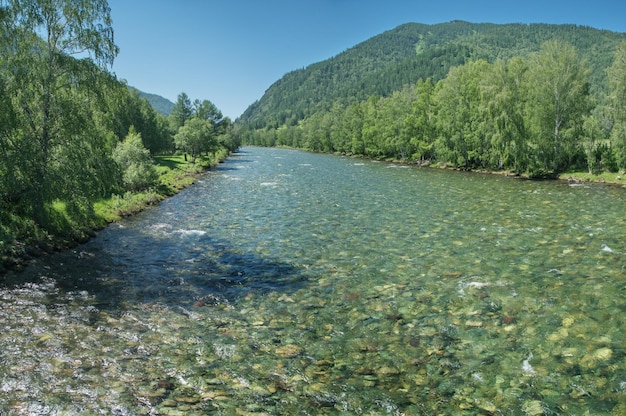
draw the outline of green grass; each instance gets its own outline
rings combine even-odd
[[[108,223],[118,221],[122,218],[140,212],[148,206],[156,204],[167,197],[174,195],[195,182],[197,174],[214,165],[212,159],[199,158],[193,163],[189,160],[185,161],[184,155],[161,155],[153,157],[159,177],[157,183],[150,189],[139,192],[127,192],[122,195],[116,195],[98,202],[93,206],[97,216],[104,219]]]
[[[559,179],[568,180],[572,180],[582,182],[599,182],[603,183],[626,184],[626,176],[624,173],[606,172],[599,173],[577,172],[567,172],[559,175]]]
[[[110,198],[99,201],[94,204],[94,211],[96,216],[102,219],[107,223],[116,222],[127,216],[135,214],[143,210],[148,206],[156,204],[167,197],[155,191],[146,191],[135,193],[128,192],[123,195],[115,195]]]
[[[178,169],[184,171],[186,170],[189,164],[184,161],[184,157],[181,155],[176,155],[168,156],[161,155],[155,156],[153,158],[159,172],[165,172],[165,171]]]
[[[196,181],[196,175],[216,165],[227,157],[229,153],[225,151],[218,151],[214,157],[199,157],[193,163],[189,157],[186,161],[184,155],[159,155],[153,157],[159,177],[157,184],[150,189],[140,192],[127,192],[123,195],[114,195],[109,198],[97,202],[94,206],[96,215],[108,223],[118,221],[122,218],[139,212],[149,205],[153,205],[191,185]]]

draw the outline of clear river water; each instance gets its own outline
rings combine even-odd
[[[189,188],[159,205],[101,231],[92,241],[74,249],[34,261],[26,270],[3,277],[0,289],[0,414],[31,415],[206,415],[405,415],[625,415],[626,407],[626,189],[620,186],[582,185],[556,181],[534,182],[492,175],[435,170],[290,150],[245,147]]]

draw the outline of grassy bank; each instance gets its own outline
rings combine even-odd
[[[121,195],[113,195],[109,198],[98,201],[91,207],[77,211],[70,209],[61,201],[56,201],[49,209],[53,220],[49,229],[43,230],[30,218],[24,217],[12,212],[0,211],[0,273],[24,266],[29,259],[74,246],[85,241],[94,236],[96,231],[103,228],[108,224],[119,220],[124,217],[140,212],[148,206],[153,205],[189,186],[195,182],[198,174],[216,165],[228,156],[226,151],[216,153],[215,157],[197,159],[194,164],[185,160],[183,156],[155,156],[154,160],[159,176],[157,183],[152,188],[139,192],[127,192]]]
[[[567,180],[571,182],[575,182],[584,183],[588,182],[591,183],[605,183],[626,185],[626,176],[620,173],[605,172],[596,174],[592,173],[592,174],[585,172],[571,172],[559,175],[559,179]]]
[[[550,179],[554,179],[566,181],[573,183],[602,183],[626,186],[626,173],[622,172],[608,172],[590,173],[583,171],[570,172],[562,173],[557,176],[551,176]],[[347,156],[371,160],[376,160],[390,163],[403,164],[414,166],[443,169],[462,171],[463,169],[444,162],[438,162],[432,163],[429,161],[421,162],[401,160],[390,158],[368,158],[363,156],[346,154],[337,152],[336,155],[341,156]],[[472,172],[518,177],[526,179],[532,179],[526,174],[518,174],[512,171],[501,170],[497,171],[477,169],[473,169]],[[283,146],[285,149],[290,147]]]

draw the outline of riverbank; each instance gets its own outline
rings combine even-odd
[[[125,217],[136,214],[148,207],[154,205],[194,184],[199,174],[215,166],[225,160],[228,154],[225,150],[212,157],[199,158],[193,163],[185,160],[183,156],[154,156],[154,160],[159,176],[157,185],[147,190],[139,192],[127,192],[122,195],[114,195],[109,198],[97,201],[88,215],[71,216],[63,202],[56,202],[52,208],[56,217],[55,230],[44,230],[37,226],[33,220],[12,213],[0,212],[0,275],[9,270],[22,268],[32,259],[57,251],[68,249],[89,240],[102,228]]]
[[[342,152],[333,152],[334,155],[390,163],[427,168],[431,168],[452,170],[514,177],[523,179],[534,180],[526,174],[520,174],[512,171],[502,170],[496,171],[484,169],[473,169],[465,170],[461,168],[446,164],[438,163],[432,163],[428,160],[424,161],[412,161],[400,160],[392,158],[371,158],[361,155],[353,154]],[[572,183],[597,183],[619,185],[626,187],[626,173],[620,172],[611,172],[591,173],[580,171],[578,172],[568,172],[562,173],[549,179],[566,181]],[[311,151],[306,149],[298,148],[287,146],[274,146],[278,148],[291,149],[305,151]]]
[[[565,172],[558,175],[551,179],[566,181],[572,183],[597,183],[619,185],[626,187],[626,174],[619,172],[611,172],[591,173],[580,171],[578,172]],[[515,177],[532,180],[528,175],[503,170],[497,171],[482,169],[476,169],[464,170],[460,168],[444,164],[436,163],[432,164],[428,161],[421,163],[414,161],[410,162],[394,159],[370,159],[391,163],[402,164],[427,168],[433,168],[472,172]],[[336,154],[345,156],[361,158],[371,160],[368,158],[361,156],[336,153]]]
[[[623,174],[617,173],[605,172],[597,174],[591,174],[584,172],[570,172],[559,175],[558,179],[565,180],[575,183],[601,183],[614,184],[621,185],[626,187],[626,179]]]

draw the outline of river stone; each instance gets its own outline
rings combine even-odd
[[[195,404],[201,401],[201,398],[199,397],[194,396],[192,397],[179,397],[175,398],[176,401],[180,403],[191,404]]]
[[[167,399],[163,401],[162,400],[161,405],[164,407],[177,407],[178,403],[174,400],[170,399]]]
[[[218,378],[210,378],[212,379],[208,379],[204,380],[205,383],[209,385],[219,385],[224,384],[223,380],[222,380]]]
[[[376,370],[376,374],[380,377],[386,377],[398,375],[400,373],[397,369],[386,366],[382,367],[381,367]]]
[[[613,355],[613,351],[609,348],[604,347],[606,348],[601,348],[593,352],[594,357],[601,361],[605,361],[609,360],[612,356]]]
[[[270,414],[266,412],[250,411],[243,409],[236,409],[235,411],[237,416],[269,416]]]
[[[497,407],[492,403],[488,401],[480,401],[478,404],[478,408],[485,411],[490,414],[495,414],[497,411]]]
[[[214,400],[220,397],[224,397],[228,396],[228,393],[224,391],[209,391],[211,392],[206,392],[201,395],[202,399],[207,400]]]
[[[288,344],[277,348],[275,351],[276,354],[283,358],[292,358],[297,356],[302,352],[302,348],[296,345],[292,344]]]
[[[523,403],[522,409],[526,415],[531,416],[536,416],[544,414],[544,411],[540,400],[533,400],[531,401],[527,401]]]

